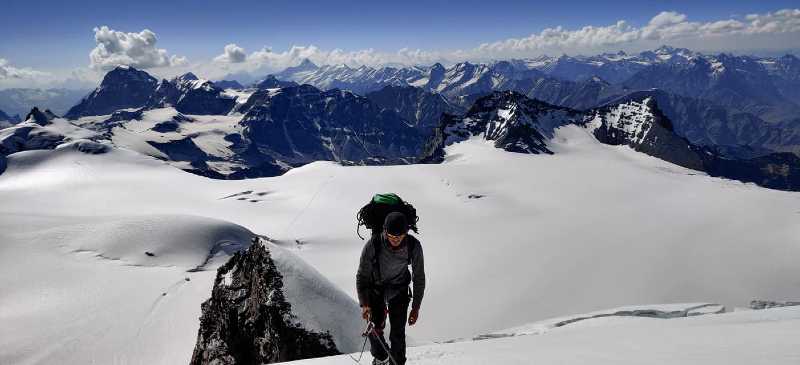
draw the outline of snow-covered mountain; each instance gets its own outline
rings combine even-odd
[[[583,111],[552,105],[512,91],[494,93],[477,100],[465,115],[447,114],[452,110],[459,111],[440,96],[411,87],[388,87],[367,97],[336,89],[324,92],[308,84],[294,87],[256,90],[229,115],[202,115],[184,114],[172,108],[121,110],[107,116],[85,117],[73,122],[49,116],[45,120],[56,126],[44,129],[35,120],[3,132],[4,155],[30,149],[51,149],[64,142],[85,138],[126,148],[161,159],[184,170],[209,177],[233,179],[280,175],[292,168],[321,160],[334,161],[345,164],[398,164],[442,161],[446,145],[480,135],[506,151],[530,153],[552,153],[548,146],[555,128],[568,124],[587,126],[601,143],[625,146],[682,166],[719,176],[751,182],[767,187],[786,190],[800,190],[800,161],[792,154],[771,153],[767,143],[797,144],[794,135],[763,129],[760,135],[772,138],[755,138],[743,131],[754,143],[748,147],[725,145],[705,147],[682,136],[696,133],[701,137],[712,133],[713,123],[694,125],[683,122],[677,128],[659,106],[659,100],[666,100],[666,110],[681,118],[703,116],[713,111],[657,91],[632,93],[605,106]],[[188,78],[178,82],[211,90],[200,95],[217,95],[220,91],[204,81]],[[435,128],[431,127],[437,115],[441,115]],[[762,125],[756,120],[749,125]]]
[[[582,113],[574,110],[545,103],[512,91],[505,92],[497,92],[477,100],[464,116],[444,115],[434,135],[428,143],[420,160],[430,162],[443,161],[446,146],[478,136],[493,142],[495,147],[514,152],[537,154],[541,153],[552,154],[547,145],[547,141],[552,138],[555,129],[564,125],[581,122]]]
[[[651,88],[658,88],[672,93],[711,101],[731,109],[753,114],[767,121],[778,122],[794,118],[800,111],[800,101],[792,92],[786,93],[776,85],[776,80],[787,80],[783,84],[790,83],[790,79],[784,79],[781,74],[764,67],[769,62],[781,62],[790,58],[772,59],[761,59],[753,57],[721,54],[714,56],[696,56],[688,58],[686,62],[654,64],[639,72],[623,83],[625,87],[635,90]],[[784,69],[775,64],[774,70]]]
[[[429,134],[427,125],[417,125],[417,120],[406,120],[399,112],[420,117],[424,124],[437,117],[439,108],[450,110],[440,99],[429,100],[410,89],[411,98],[420,97],[399,111],[383,107],[365,97],[341,90],[323,91],[307,85],[277,89],[265,89],[245,93],[248,101],[238,105],[231,115],[186,114],[179,111],[179,107],[186,110],[198,105],[202,113],[221,100],[236,101],[237,95],[223,98],[217,96],[222,92],[206,81],[195,79],[189,76],[162,82],[154,95],[164,96],[156,103],[136,109],[121,109],[109,115],[83,117],[72,121],[50,114],[40,122],[35,117],[12,128],[3,129],[0,140],[3,146],[0,155],[34,149],[52,149],[62,142],[86,139],[128,149],[163,160],[184,170],[215,178],[241,178],[279,175],[294,167],[321,160],[334,161],[346,164],[393,164],[414,162]],[[30,115],[44,114],[36,109]],[[417,113],[416,108],[421,110],[428,113]]]
[[[344,166],[327,162],[315,162],[278,177],[232,181],[214,180],[188,174],[153,158],[110,146],[104,154],[81,153],[73,140],[53,150],[25,151],[8,155],[6,171],[0,174],[0,287],[3,324],[0,328],[0,363],[132,363],[169,364],[189,362],[200,331],[201,304],[211,296],[218,268],[255,235],[271,237],[267,247],[284,279],[284,294],[302,323],[339,323],[341,330],[330,329],[333,337],[351,340],[345,353],[359,352],[362,326],[355,298],[354,272],[364,243],[355,236],[355,213],[374,192],[394,191],[416,206],[429,281],[418,324],[408,328],[410,360],[422,363],[527,363],[532,359],[634,363],[657,359],[701,364],[723,356],[730,363],[770,362],[791,365],[797,357],[797,308],[784,308],[716,314],[712,307],[697,308],[700,303],[719,303],[734,311],[755,299],[793,300],[798,276],[796,234],[797,194],[709,176],[635,151],[626,145],[602,145],[587,127],[570,123],[556,129],[547,146],[554,155],[509,153],[477,137],[447,146],[443,164],[396,166]],[[315,363],[352,363],[347,356],[319,359]],[[665,316],[657,319],[623,314],[637,311]],[[673,317],[672,312],[706,315]],[[696,303],[666,306],[647,303]],[[65,120],[55,118],[49,128]]]
[[[784,152],[800,152],[800,124],[787,123],[777,126],[762,119],[753,114],[730,109],[706,100],[683,96],[655,89],[634,93],[641,96],[648,95],[656,101],[660,109],[670,120],[677,134],[688,139],[692,143],[718,150],[732,157],[755,157],[775,151]],[[611,99],[610,104],[619,99]]]
[[[440,64],[399,68],[391,67],[349,67],[345,65],[326,65],[319,67],[306,60],[299,66],[288,69],[275,75],[280,79],[310,84],[323,89],[337,88],[346,89],[362,94],[379,89],[387,85],[420,87],[424,90],[444,94],[449,100],[467,108],[478,97],[493,91],[513,90],[553,104],[580,109],[586,109],[601,105],[610,98],[622,96],[632,91],[659,88],[674,94],[707,100],[739,112],[746,112],[770,122],[779,122],[793,119],[800,110],[800,60],[791,55],[777,58],[771,57],[735,56],[726,54],[706,55],[682,48],[663,46],[655,50],[632,55],[622,52],[588,56],[539,57],[532,59],[519,59],[481,64],[462,62],[446,67]]]
[[[169,80],[164,79],[159,81],[144,71],[125,66],[120,66],[106,74],[99,87],[83,99],[80,103],[69,110],[65,117],[69,119],[76,119],[87,116],[109,115],[119,110],[145,108],[151,109],[168,107],[172,107],[181,112],[189,114],[208,115],[225,115],[236,105],[236,96],[227,93],[209,80],[201,79],[191,73],[187,73]]]
[[[162,80],[144,105],[149,109],[169,107],[173,107],[181,113],[203,115],[224,115],[231,111],[235,104],[235,98],[231,97],[209,80],[200,79],[190,72],[168,81]]]
[[[652,51],[645,51],[638,54],[630,55],[622,51],[591,56],[571,56],[563,55],[558,57],[542,56],[532,59],[515,60],[514,62],[529,68],[541,71],[548,75],[572,81],[581,81],[595,77],[599,77],[612,83],[620,83],[647,67],[656,64],[679,64],[687,62],[690,58],[699,56],[699,54],[684,48],[673,48],[666,45]]]
[[[18,152],[32,150],[54,149],[60,144],[74,140],[89,138],[96,136],[94,132],[83,129],[55,116],[50,110],[41,111],[37,108],[33,108],[28,114],[25,121],[4,129],[0,129],[0,159],[4,159],[8,155]]]
[[[800,158],[790,153],[774,153],[752,158],[732,158],[712,149],[695,145],[677,133],[671,122],[663,113],[650,93],[644,92],[631,94],[610,104],[583,112],[545,103],[512,91],[494,93],[478,100],[464,116],[444,115],[434,135],[428,142],[420,160],[426,162],[440,162],[444,160],[445,147],[453,143],[477,137],[490,141],[497,147],[511,152],[532,153],[552,153],[548,146],[552,141],[554,129],[569,124],[579,125],[585,128],[601,143],[612,145],[625,145],[635,150],[693,170],[703,171],[713,176],[719,176],[756,183],[762,186],[795,191],[800,189]]]

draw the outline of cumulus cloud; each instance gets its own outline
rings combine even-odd
[[[53,74],[32,69],[11,66],[8,61],[0,59],[0,87],[12,84],[25,86],[35,79],[37,86],[61,82],[80,83],[93,82],[106,71],[118,65],[126,65],[146,69],[158,77],[170,77],[188,71],[213,79],[227,77],[258,77],[297,65],[307,58],[318,65],[345,64],[349,66],[414,65],[429,65],[436,62],[451,63],[466,61],[480,62],[496,59],[519,57],[532,57],[544,54],[588,54],[621,50],[637,52],[666,44],[702,51],[772,51],[800,49],[800,9],[786,9],[777,11],[702,22],[692,21],[688,15],[673,11],[661,11],[643,25],[633,25],[623,19],[606,25],[588,25],[576,28],[557,27],[545,29],[525,37],[500,40],[465,49],[431,50],[404,48],[394,51],[380,51],[370,48],[358,50],[325,49],[312,45],[296,45],[284,50],[277,50],[267,47],[249,53],[235,43],[225,44],[223,52],[212,59],[190,64],[186,58],[171,54],[157,46],[157,35],[148,29],[131,33],[117,31],[105,26],[94,28],[96,47],[90,51],[90,66],[85,74],[62,76],[59,70],[51,70]]]
[[[381,52],[370,48],[361,50],[347,51],[339,49],[326,50],[312,45],[295,45],[283,51],[277,51],[268,47],[246,54],[244,49],[234,44],[226,44],[224,53],[214,59],[217,69],[208,72],[231,74],[238,72],[263,73],[278,71],[298,64],[305,58],[319,65],[336,64],[377,66],[391,64],[406,65],[461,62],[466,60],[479,61],[512,57],[528,57],[546,54],[571,54],[613,51],[620,49],[639,51],[665,43],[701,50],[754,50],[771,45],[788,48],[800,47],[800,41],[796,40],[791,44],[785,44],[785,37],[793,38],[800,30],[800,8],[706,22],[692,22],[688,15],[672,11],[664,11],[654,15],[645,25],[635,26],[622,19],[610,25],[589,25],[574,29],[562,27],[548,28],[523,38],[513,38],[482,44],[470,49],[443,50],[431,51],[404,48],[394,52]],[[765,42],[764,36],[769,36],[770,41]]]
[[[214,58],[215,62],[228,63],[240,63],[245,62],[247,56],[244,48],[240,47],[234,43],[230,43],[224,47],[224,53]]]
[[[19,68],[11,65],[8,60],[0,57],[0,80],[9,79],[34,79],[51,76],[51,74],[47,72],[40,71],[34,70],[30,68]]]
[[[295,45],[284,51],[274,51],[270,46],[241,57],[243,63],[240,68],[247,69],[253,69],[278,70],[299,64],[303,59],[308,59],[319,65],[330,64],[345,64],[351,66],[367,65],[374,66],[389,64],[425,64],[435,62],[440,58],[438,54],[417,49],[413,50],[404,48],[394,52],[379,52],[372,49],[367,49],[352,51],[345,51],[341,49],[325,50],[313,45],[303,46]],[[230,63],[229,47],[226,46],[226,53],[216,57],[214,61],[225,61]]]
[[[671,11],[664,11],[656,15],[645,25],[641,27],[632,26],[621,20],[609,26],[588,26],[571,30],[560,27],[545,29],[539,33],[523,38],[515,38],[484,44],[469,52],[476,56],[483,54],[526,54],[546,52],[562,52],[566,53],[596,50],[602,50],[611,46],[629,46],[633,47],[650,42],[669,42],[679,40],[685,40],[691,42],[712,41],[727,37],[735,37],[746,40],[740,46],[751,49],[758,48],[755,42],[746,43],[748,35],[770,34],[774,35],[800,32],[800,9],[786,9],[764,14],[752,14],[740,19],[729,19],[707,22],[691,22],[687,15]]]
[[[72,69],[63,69],[44,71],[34,69],[27,67],[21,67],[12,64],[6,59],[0,57],[0,89],[11,88],[58,88],[87,89],[96,86],[98,81],[102,76],[99,72],[85,67]]]
[[[156,48],[157,39],[156,34],[146,28],[138,33],[129,33],[113,30],[106,26],[94,27],[96,46],[90,53],[90,68],[106,71],[119,65],[125,65],[144,69],[158,67],[180,66],[188,63],[186,58],[173,55],[168,55],[165,49]]]

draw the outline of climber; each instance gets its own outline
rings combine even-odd
[[[413,325],[417,322],[425,287],[424,259],[421,244],[416,238],[408,233],[409,227],[406,217],[403,213],[395,211],[386,215],[382,232],[372,235],[363,248],[356,278],[358,297],[362,310],[362,317],[374,324],[373,335],[369,337],[374,364],[385,364],[404,365],[406,360],[405,325]],[[387,313],[389,318],[391,347],[387,345],[383,335]],[[408,288],[413,282],[413,292]],[[411,310],[406,319],[410,302]],[[407,269],[410,264],[411,272]]]

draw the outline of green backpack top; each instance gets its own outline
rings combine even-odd
[[[384,220],[387,215],[392,212],[400,212],[405,215],[410,229],[418,233],[417,223],[419,219],[416,213],[416,210],[411,204],[404,201],[397,195],[393,193],[385,193],[383,194],[375,194],[369,202],[363,207],[359,211],[357,215],[357,233],[360,238],[364,239],[360,234],[360,227],[364,226],[372,231],[372,235],[376,235],[382,232]]]

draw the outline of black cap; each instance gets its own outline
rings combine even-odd
[[[397,236],[407,233],[408,229],[407,221],[405,215],[399,212],[390,212],[386,217],[384,223],[384,228],[388,233],[392,235]]]

